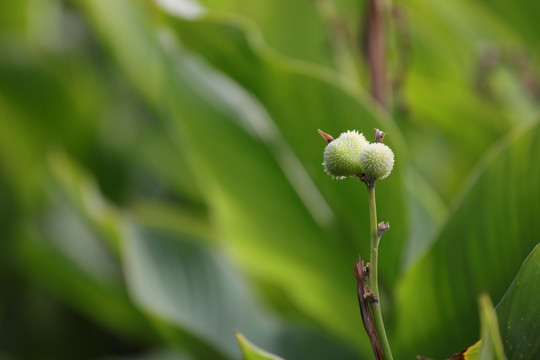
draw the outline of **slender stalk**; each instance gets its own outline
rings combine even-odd
[[[385,9],[384,0],[367,0],[367,7],[366,11],[367,19],[366,25],[368,70],[371,77],[371,92],[373,97],[383,108],[388,109],[389,105],[389,97],[387,80],[386,45],[385,20]]]
[[[370,265],[368,281],[368,285],[371,290],[379,301],[375,303],[371,303],[370,306],[374,321],[380,340],[384,355],[386,360],[393,360],[384,325],[382,314],[380,307],[380,301],[378,285],[378,268],[377,264],[378,258],[378,249],[380,237],[378,231],[375,194],[375,188],[374,183],[367,186],[368,192],[370,216],[370,230],[371,234],[370,257]]]

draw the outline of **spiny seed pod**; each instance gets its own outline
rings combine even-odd
[[[375,179],[384,179],[391,173],[394,163],[394,155],[391,149],[386,145],[382,143],[374,143],[366,146],[360,155],[360,162],[365,174]]]
[[[360,155],[363,149],[369,144],[363,135],[355,131],[348,131],[343,133],[336,139],[330,142],[326,147],[324,151],[324,161],[323,163],[326,174],[327,173],[336,179],[343,179],[347,177],[352,177],[363,172],[360,163]]]

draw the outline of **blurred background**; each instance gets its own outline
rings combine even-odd
[[[162,0],[19,0],[0,2],[0,359],[240,359],[235,330],[260,347],[288,359],[371,359],[373,354],[359,315],[352,269],[358,255],[368,258],[369,221],[366,189],[357,179],[333,180],[321,168],[324,141],[317,133],[318,128],[336,136],[349,129],[357,129],[371,140],[375,126],[389,133],[384,141],[394,150],[397,165],[389,178],[377,183],[378,218],[392,225],[379,247],[381,302],[391,345],[396,359],[412,359],[416,354],[444,359],[479,339],[478,294],[486,290],[497,305],[539,238],[540,184],[538,111],[540,103],[540,1],[404,1],[383,5],[384,72],[387,76],[382,102],[373,99],[369,24],[374,22],[367,1],[345,0]]]

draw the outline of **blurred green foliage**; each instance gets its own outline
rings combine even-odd
[[[369,221],[366,192],[359,180],[334,181],[323,172],[321,164],[324,142],[315,131],[319,128],[334,135],[352,128],[371,136],[374,126],[389,132],[386,141],[397,156],[393,175],[377,184],[379,218],[392,224],[381,245],[379,262],[383,312],[395,358],[408,359],[418,354],[441,359],[474,343],[480,337],[477,296],[485,290],[497,304],[540,237],[540,189],[539,67],[538,1],[401,1],[389,18],[390,70],[395,81],[393,111],[382,111],[369,97],[367,74],[356,37],[363,24],[365,3],[351,0],[283,1],[17,0],[0,3],[0,358],[13,359],[238,359],[241,353],[233,333],[238,330],[260,347],[289,359],[368,359],[373,355],[357,309],[352,268],[359,254],[368,255]],[[536,341],[525,353],[509,348],[518,326],[527,327],[526,339],[540,339],[531,321],[518,321],[538,312],[528,299],[538,298],[538,250],[528,261],[526,286],[518,277],[498,312],[509,328],[500,327],[508,359],[539,355]]]

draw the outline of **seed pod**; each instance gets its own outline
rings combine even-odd
[[[361,166],[365,174],[375,179],[384,179],[391,173],[394,163],[394,155],[391,149],[386,145],[382,143],[373,143],[365,147],[360,155],[360,160]]]
[[[343,133],[336,139],[330,142],[326,147],[324,151],[324,161],[323,163],[326,174],[327,173],[336,179],[343,179],[347,177],[353,177],[363,172],[360,163],[360,155],[365,147],[369,144],[363,135],[355,131],[348,131]]]

